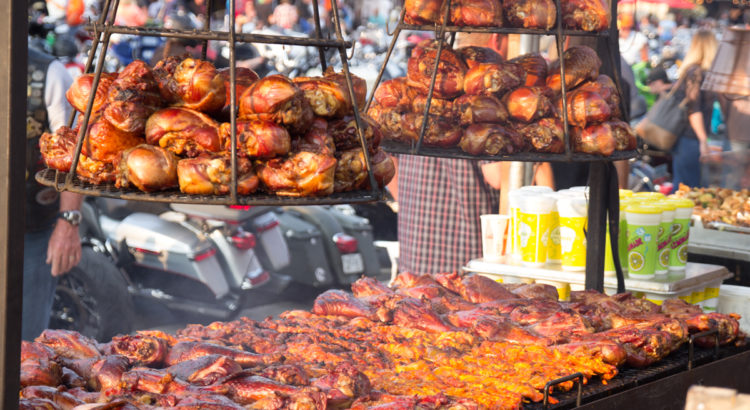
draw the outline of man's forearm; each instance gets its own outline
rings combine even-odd
[[[65,191],[60,193],[60,211],[76,210],[80,210],[84,197],[83,195],[78,194],[70,192]]]

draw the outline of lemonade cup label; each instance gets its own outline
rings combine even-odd
[[[670,245],[671,241],[672,221],[661,222],[658,228],[657,259],[657,264],[656,273],[667,273],[669,270],[669,262],[671,251]]]
[[[560,231],[559,212],[553,211],[550,215],[550,234],[548,248],[548,256],[547,254],[548,261],[552,261],[557,262],[561,260],[561,242]]]
[[[628,266],[627,262],[628,258],[628,225],[626,219],[622,218],[620,221],[618,242],[620,262],[624,273],[628,273]]]
[[[518,226],[519,242],[521,253],[521,261],[526,264],[535,265],[540,265],[545,263],[547,259],[548,246],[550,234],[550,222],[551,216],[549,213],[545,214],[532,214],[519,212],[519,222]]]
[[[655,273],[656,267],[657,245],[658,231],[659,225],[637,225],[629,224],[628,229],[628,272],[631,277],[652,277]]]
[[[585,268],[586,258],[586,245],[585,230],[587,219],[586,217],[564,217],[560,216],[560,223],[561,262],[563,269],[576,270],[581,270]]]
[[[512,256],[516,259],[520,259],[521,254],[521,250],[519,242],[519,208],[518,207],[511,209],[512,221],[512,227],[511,225],[512,233],[512,242]]]
[[[675,218],[672,224],[672,232],[670,240],[670,245],[669,270],[682,270],[685,268],[687,261],[687,248],[689,236],[689,227],[690,219]]]

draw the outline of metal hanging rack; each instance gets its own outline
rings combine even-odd
[[[244,33],[237,33],[235,21],[235,0],[229,2],[229,31],[210,30],[212,0],[207,1],[206,27],[202,29],[185,30],[114,25],[120,0],[105,0],[100,17],[96,22],[90,22],[84,27],[93,33],[92,47],[86,63],[84,73],[90,73],[95,56],[99,50],[91,90],[97,89],[103,70],[104,62],[112,34],[119,34],[201,40],[203,44],[202,56],[205,60],[207,41],[227,41],[229,45],[230,93],[231,112],[230,116],[231,132],[231,191],[229,195],[194,195],[184,194],[175,189],[153,193],[142,192],[134,189],[120,189],[111,184],[93,184],[76,177],[76,170],[94,102],[95,92],[91,93],[84,112],[70,171],[66,173],[51,169],[42,170],[35,176],[38,182],[61,191],[68,191],[85,195],[144,201],[184,203],[259,205],[317,205],[370,202],[382,199],[383,194],[375,180],[358,107],[356,101],[346,53],[346,49],[353,47],[353,43],[344,39],[340,26],[337,0],[330,0],[333,12],[333,22],[336,39],[322,38],[318,0],[313,0],[315,38]],[[322,70],[326,69],[325,49],[338,48],[349,94],[352,103],[357,132],[364,155],[371,189],[337,193],[326,196],[304,197],[287,197],[261,193],[249,195],[238,195],[236,116],[237,111],[235,46],[238,42],[247,43],[264,43],[314,47],[318,48]],[[77,112],[70,116],[69,125],[73,124]]]
[[[600,31],[569,30],[563,27],[561,0],[554,0],[557,14],[555,28],[551,30],[499,27],[469,27],[448,25],[452,0],[446,0],[442,23],[430,25],[414,25],[404,23],[406,8],[402,8],[396,28],[392,33],[387,29],[389,35],[393,36],[382,65],[367,101],[366,110],[370,106],[401,32],[405,30],[434,32],[438,41],[435,60],[418,140],[410,143],[386,140],[381,145],[389,153],[479,160],[545,162],[589,162],[589,196],[586,269],[586,288],[604,292],[603,278],[606,230],[609,229],[611,239],[619,236],[619,200],[617,180],[617,173],[612,162],[634,158],[640,155],[638,150],[617,151],[609,156],[573,152],[570,142],[570,135],[568,127],[567,92],[563,54],[565,40],[569,36],[600,38],[607,40],[606,46],[616,88],[619,95],[623,95],[619,72],[619,57],[618,32],[616,24],[617,0],[610,0],[610,24],[608,29]],[[565,152],[557,154],[530,152],[501,155],[470,155],[455,147],[432,147],[423,145],[441,54],[446,41],[452,45],[457,32],[468,32],[545,35],[555,36],[560,61],[562,114]],[[610,243],[617,274],[619,292],[625,292],[624,278],[617,248],[617,240]],[[621,97],[620,108],[623,114],[628,112]],[[450,34],[450,38],[446,40],[446,34]]]
[[[567,114],[567,104],[563,54],[563,46],[567,36],[594,37],[612,38],[612,33],[617,33],[615,18],[610,18],[610,29],[599,31],[587,31],[564,29],[562,19],[561,0],[554,0],[557,14],[555,30],[500,27],[473,27],[448,25],[452,0],[446,0],[443,23],[430,25],[417,25],[404,23],[406,9],[403,8],[394,32],[393,37],[386,53],[385,59],[369,96],[366,108],[369,108],[374,97],[374,93],[381,81],[390,57],[402,31],[419,31],[434,32],[438,41],[435,62],[431,77],[418,140],[409,142],[384,140],[382,146],[390,153],[481,160],[504,161],[586,162],[624,160],[638,156],[638,150],[617,151],[609,156],[573,152],[571,148]],[[473,155],[463,152],[459,147],[437,147],[425,146],[423,142],[429,119],[429,112],[437,76],[437,68],[446,42],[452,44],[457,32],[551,35],[555,36],[558,53],[560,57],[562,112],[565,152],[556,154],[533,152],[524,152],[513,154],[485,155]],[[614,79],[618,94],[622,95],[622,89],[619,77],[614,75]],[[612,1],[611,16],[616,16],[616,1]],[[615,58],[614,52],[610,49],[610,62],[614,64]],[[621,111],[625,112],[622,99],[620,99]],[[451,38],[446,40],[446,34],[450,34]]]

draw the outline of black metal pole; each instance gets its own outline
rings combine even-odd
[[[587,243],[585,287],[591,289],[603,292],[604,288],[603,275],[604,268],[606,223],[608,194],[612,169],[611,164],[603,161],[591,163],[589,169],[589,185],[588,218],[586,237]]]
[[[0,31],[0,42],[3,46],[0,52],[0,72],[0,144],[0,181],[4,189],[0,191],[0,236],[4,241],[0,249],[0,349],[0,388],[3,409],[15,410],[18,406],[21,326],[23,261],[23,235],[25,227],[24,190],[26,134],[26,105],[28,37],[27,3],[9,0],[1,0],[0,7],[4,11]]]

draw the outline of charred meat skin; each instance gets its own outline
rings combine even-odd
[[[151,69],[143,61],[135,60],[122,70],[108,88],[107,104],[102,111],[102,117],[114,127],[124,133],[134,136],[139,136],[143,134],[146,122],[151,114],[163,106],[158,84]]]
[[[453,101],[454,110],[459,120],[462,125],[469,125],[475,123],[505,123],[508,119],[509,115],[505,106],[499,99],[494,96],[488,95],[473,95],[465,94]]]
[[[466,72],[464,83],[464,90],[466,94],[475,95],[496,95],[501,96],[505,93],[523,84],[524,80],[524,72],[522,67],[516,64],[507,62],[509,63],[491,64],[484,63],[476,66]]]
[[[565,152],[563,122],[554,118],[543,118],[536,122],[521,127],[519,132],[534,151],[549,153],[560,153]]]
[[[180,191],[188,194],[211,195],[225,195],[230,193],[231,175],[231,162],[229,155],[220,153],[214,154],[204,154],[198,157],[179,160],[177,167],[177,174]],[[240,195],[248,195],[256,191],[260,182],[248,158],[240,157],[237,161],[238,186],[236,191]]]
[[[484,123],[476,123],[469,126],[464,133],[462,138],[458,145],[464,151],[472,155],[503,155],[516,153],[522,151],[523,143],[520,134],[513,130],[500,124]]]
[[[107,163],[114,163],[123,151],[136,146],[144,142],[144,139],[139,135],[124,132],[113,125],[103,117],[99,117],[91,122],[81,150],[82,154],[96,161],[101,161]]]
[[[466,26],[479,27],[488,26],[501,27],[503,23],[502,6],[500,0],[451,0],[450,20],[450,24],[460,26]],[[447,7],[447,2],[444,2],[443,7]]]
[[[443,0],[406,0],[404,4],[406,11],[404,21],[409,24],[428,24],[437,22],[441,20],[441,11]]]
[[[459,96],[462,92],[464,88],[464,80],[467,70],[466,64],[460,56],[455,52],[444,47],[441,52],[433,94],[434,98],[450,99]],[[418,90],[423,94],[427,94],[435,65],[435,61],[437,57],[437,49],[428,49],[418,57],[413,56],[409,59],[407,69],[407,75],[410,85]]]
[[[83,74],[74,80],[73,84],[66,92],[66,98],[73,108],[82,113],[86,111],[87,106],[91,93],[93,84],[94,74],[90,73],[88,74]],[[102,73],[96,90],[91,113],[92,116],[97,116],[107,103],[108,90],[112,83],[117,78],[117,74],[107,73]]]
[[[456,51],[463,59],[469,69],[483,63],[495,64],[499,64],[504,61],[503,57],[494,50],[488,47],[472,46],[467,46],[456,49]]]
[[[218,152],[222,150],[222,140],[219,133],[219,124],[212,118],[198,111],[186,108],[172,107],[155,112],[148,120],[145,131],[146,140],[149,144],[156,145],[167,149],[175,154],[190,157],[195,157],[205,152]]]
[[[611,111],[608,104],[599,93],[583,90],[574,90],[567,94],[567,117],[569,125],[577,127],[585,127],[592,124],[604,122],[609,119],[611,115]],[[557,101],[558,118],[562,118],[562,109],[563,111],[562,98]]]
[[[532,87],[522,86],[506,94],[503,100],[508,110],[509,115],[512,119],[523,122],[529,123],[544,117],[552,112],[552,104],[550,100],[551,91],[545,87]]]
[[[288,154],[291,148],[291,137],[288,131],[283,127],[271,121],[263,120],[241,120],[236,122],[236,133],[238,154],[253,158],[264,159],[268,159]],[[224,151],[231,152],[231,123],[222,123],[219,129],[219,134],[223,145]]]
[[[400,77],[388,80],[381,83],[376,90],[374,94],[374,101],[381,106],[388,109],[407,110],[411,108],[413,99],[417,96],[417,92],[408,86],[408,81],[406,77]]]
[[[77,132],[66,126],[61,126],[53,133],[45,133],[41,136],[39,144],[41,153],[47,167],[64,172],[70,171],[72,164],[72,158],[75,150],[75,146],[77,139]]]
[[[179,63],[172,74],[172,80],[169,84],[170,90],[175,95],[176,105],[202,112],[215,112],[223,108],[228,95],[224,78],[216,69],[213,64],[207,61],[188,58]]]
[[[586,31],[599,31],[607,29],[610,24],[610,10],[606,1],[602,0],[568,0],[561,1],[561,5],[563,24],[566,28],[573,29],[578,29]]]
[[[272,355],[258,354],[232,348],[209,343],[197,342],[180,342],[171,348],[165,360],[165,364],[172,366],[187,360],[191,360],[196,358],[215,354],[225,356],[232,359],[237,363],[244,368],[271,363],[279,359],[278,355]]]
[[[305,151],[299,151],[285,158],[275,158],[260,164],[257,169],[258,176],[266,188],[278,195],[289,196],[311,196],[330,195],[334,189],[334,179],[337,161],[334,157]]]
[[[589,47],[585,46],[572,46],[566,50],[563,54],[565,69],[565,82],[566,90],[569,91],[578,85],[588,80],[596,80],[599,75],[599,69],[602,63],[595,51]],[[546,82],[548,87],[558,94],[561,93],[562,81],[560,71],[560,59],[553,61],[550,65]]]
[[[273,121],[288,127],[295,133],[304,131],[313,118],[314,114],[312,109],[299,88],[287,77],[280,75],[272,75],[263,78],[250,85],[242,94],[239,104],[239,119],[249,119],[258,118]]]
[[[526,73],[524,85],[529,87],[540,86],[546,86],[546,79],[548,72],[548,63],[542,55],[538,53],[529,53],[514,58],[508,61],[520,65]]]
[[[543,29],[547,30],[554,27],[557,17],[557,12],[555,4],[552,0],[503,0],[503,7],[505,15],[505,19],[509,27],[537,29]]]

